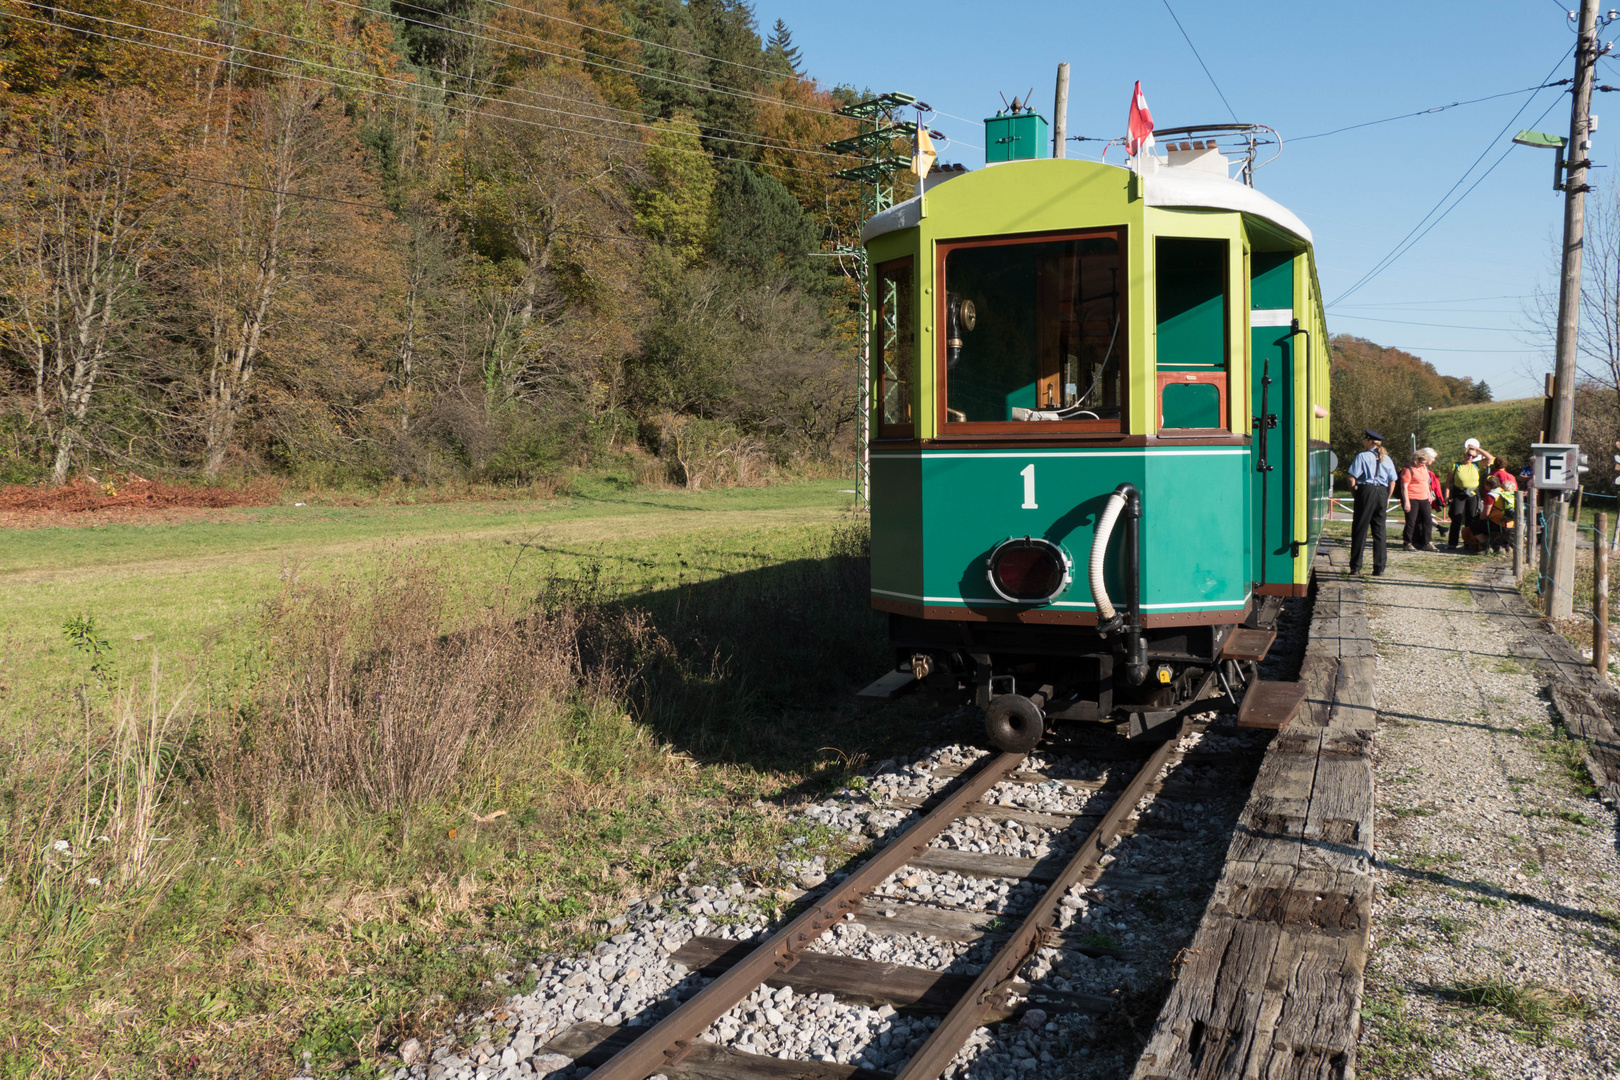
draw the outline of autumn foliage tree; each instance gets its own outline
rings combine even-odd
[[[165,125],[149,94],[124,90],[87,100],[54,100],[45,104],[25,130],[25,144],[0,157],[0,338],[27,370],[27,423],[40,431],[50,459],[49,476],[55,484],[66,480],[73,452],[90,434],[92,407],[107,378],[132,375],[142,344],[137,320],[150,259],[170,193],[159,172]]]
[[[855,399],[847,282],[825,249],[857,228],[853,187],[833,180],[823,144],[853,131],[779,22],[765,43],[744,0],[534,0],[527,4],[323,2],[106,0],[73,9],[0,1],[0,114],[14,146],[0,162],[0,467],[7,475],[65,480],[77,467],[193,470],[207,478],[270,468],[308,476],[526,481],[623,453],[665,454],[664,428],[679,418],[716,426],[695,443],[782,463],[835,454],[850,433]]]

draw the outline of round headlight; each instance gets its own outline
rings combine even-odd
[[[1061,594],[1072,580],[1071,565],[1067,555],[1055,545],[1043,539],[1026,537],[1008,539],[994,549],[987,560],[989,582],[998,596],[1011,602],[1030,604],[1046,603]]]

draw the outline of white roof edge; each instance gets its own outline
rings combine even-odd
[[[912,198],[896,204],[870,218],[862,228],[861,238],[863,245],[877,236],[914,227],[920,223],[920,199],[914,195]]]
[[[1143,179],[1146,205],[1161,208],[1207,208],[1231,210],[1263,218],[1311,243],[1312,232],[1296,215],[1265,195],[1238,181],[1190,169],[1161,168],[1148,172]]]
[[[1146,205],[1161,208],[1188,208],[1221,209],[1250,214],[1264,219],[1311,243],[1313,234],[1296,215],[1267,196],[1240,182],[1206,172],[1160,167],[1149,171],[1143,178]],[[915,227],[920,223],[919,200],[914,196],[872,217],[863,226],[861,236],[863,244],[878,236]]]

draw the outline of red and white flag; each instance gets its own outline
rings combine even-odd
[[[1143,93],[1140,81],[1136,81],[1128,117],[1128,133],[1126,143],[1126,151],[1129,156],[1135,157],[1145,150],[1150,150],[1154,146],[1153,131],[1153,120]]]

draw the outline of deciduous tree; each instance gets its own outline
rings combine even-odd
[[[44,107],[26,136],[27,146],[0,157],[0,281],[0,339],[11,356],[27,368],[31,383],[32,418],[49,446],[51,479],[58,484],[66,480],[74,449],[83,438],[96,395],[110,371],[132,368],[130,353],[138,334],[135,324],[143,278],[169,194],[163,175],[166,121],[146,92],[123,90],[84,101],[57,101]]]

